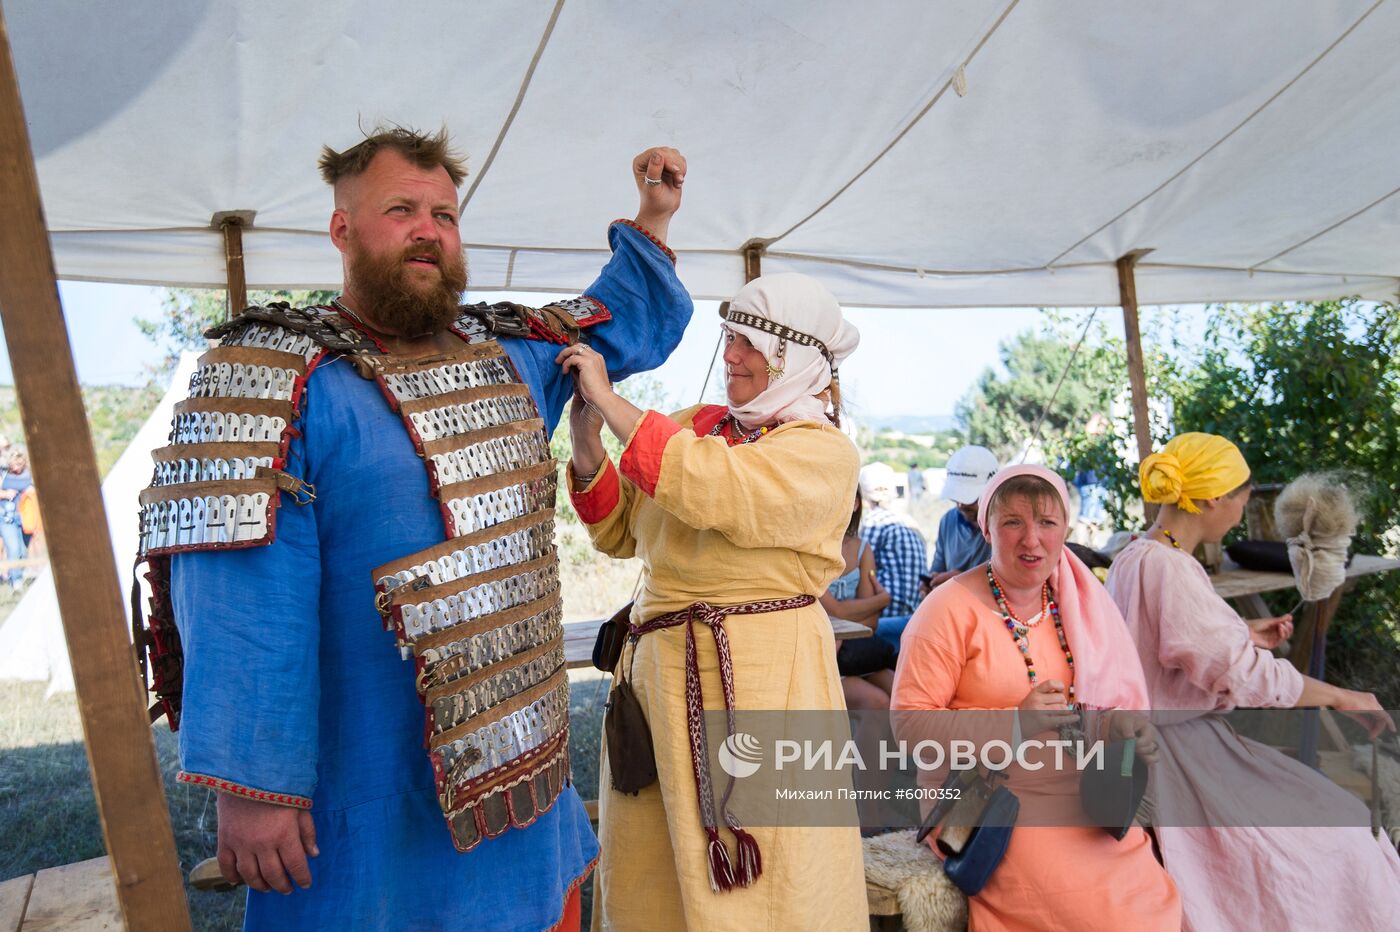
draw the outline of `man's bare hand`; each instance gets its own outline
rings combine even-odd
[[[666,147],[652,147],[635,157],[632,164],[633,176],[639,192],[640,206],[635,220],[663,242],[667,239],[670,219],[680,207],[687,166],[685,159],[677,149]]]
[[[273,890],[290,895],[292,888],[288,876],[301,888],[310,888],[312,880],[307,859],[318,855],[312,818],[308,811],[257,801],[221,792],[217,796],[218,834],[217,859],[224,878],[233,885],[244,881],[251,889],[261,892]]]

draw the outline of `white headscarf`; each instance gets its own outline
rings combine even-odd
[[[746,337],[771,365],[778,365],[781,347],[782,375],[771,374],[768,387],[743,406],[729,405],[730,413],[741,423],[752,426],[795,420],[825,420],[825,402],[816,396],[832,383],[833,366],[818,348],[799,343],[734,319],[734,313],[751,315],[811,337],[826,345],[836,369],[859,346],[858,330],[843,318],[841,307],[832,294],[817,280],[797,272],[760,276],[744,286],[731,301],[726,326]]]

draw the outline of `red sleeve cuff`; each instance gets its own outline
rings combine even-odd
[[[670,438],[682,429],[675,421],[655,411],[647,411],[635,429],[622,456],[620,466],[622,474],[645,492],[649,497],[654,497],[659,480],[664,450]]]
[[[207,775],[180,771],[177,775],[177,782],[187,783],[211,787],[216,790],[267,803],[300,809],[311,809],[312,800],[306,797],[290,794],[269,792]]]
[[[619,480],[617,471],[610,460],[605,459],[600,471],[588,488],[582,491],[574,491],[570,482],[570,499],[581,520],[587,524],[596,524],[608,516],[617,506],[620,496]]]
[[[632,220],[623,218],[620,218],[612,222],[615,224],[623,224],[639,232],[649,240],[663,252],[674,265],[677,261],[674,252],[649,230]]]

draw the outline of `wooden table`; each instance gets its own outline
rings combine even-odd
[[[1297,618],[1288,657],[1298,670],[1317,679],[1324,679],[1327,631],[1345,593],[1362,577],[1400,569],[1400,560],[1356,553],[1347,569],[1345,580],[1328,598],[1304,604]],[[1261,597],[1262,593],[1296,588],[1296,581],[1291,573],[1254,571],[1241,568],[1227,559],[1220,572],[1211,577],[1216,594],[1231,601],[1243,618],[1270,617],[1273,613]],[[1319,731],[1317,716],[1310,713],[1305,720],[1299,759],[1315,768],[1319,763],[1318,745]]]
[[[1371,555],[1356,554],[1347,568],[1345,582],[1329,598],[1316,603],[1307,603],[1296,626],[1290,658],[1305,674],[1317,668],[1327,629],[1345,592],[1352,588],[1360,577],[1399,570],[1400,560]],[[1241,568],[1227,559],[1221,571],[1211,577],[1214,589],[1221,597],[1231,601],[1244,618],[1268,617],[1273,613],[1261,597],[1262,593],[1296,588],[1296,581],[1291,573],[1255,571]]]
[[[592,665],[592,652],[599,628],[606,619],[594,619],[592,620],[571,622],[563,624],[564,632],[566,667],[570,669],[587,668]],[[871,636],[873,633],[869,626],[839,618],[829,617],[837,641]]]

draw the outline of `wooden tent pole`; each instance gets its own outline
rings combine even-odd
[[[1121,306],[1123,314],[1134,427],[1140,463],[1153,452],[1148,409],[1148,399],[1135,284],[1135,266],[1139,259],[1151,250],[1133,250],[1116,261]],[[1147,505],[1147,521],[1155,520],[1156,506]]]
[[[223,238],[227,279],[226,320],[240,313],[248,304],[243,248],[243,230],[253,224],[256,211],[221,211],[214,214],[210,224],[213,228],[219,230]]]
[[[228,218],[223,224],[223,228],[228,286],[228,319],[239,313],[247,304],[246,278],[243,261],[242,232],[242,223],[235,218]]]
[[[36,173],[4,19],[0,11],[0,270],[0,310],[44,525],[49,535],[49,551],[61,617],[71,660],[95,796],[119,902],[127,927],[136,930],[187,930],[191,927],[144,694],[129,636],[102,499],[98,471],[58,295]]]
[[[742,248],[744,263],[745,283],[752,281],[761,275],[761,258],[766,244],[761,240],[756,239],[748,241]]]

